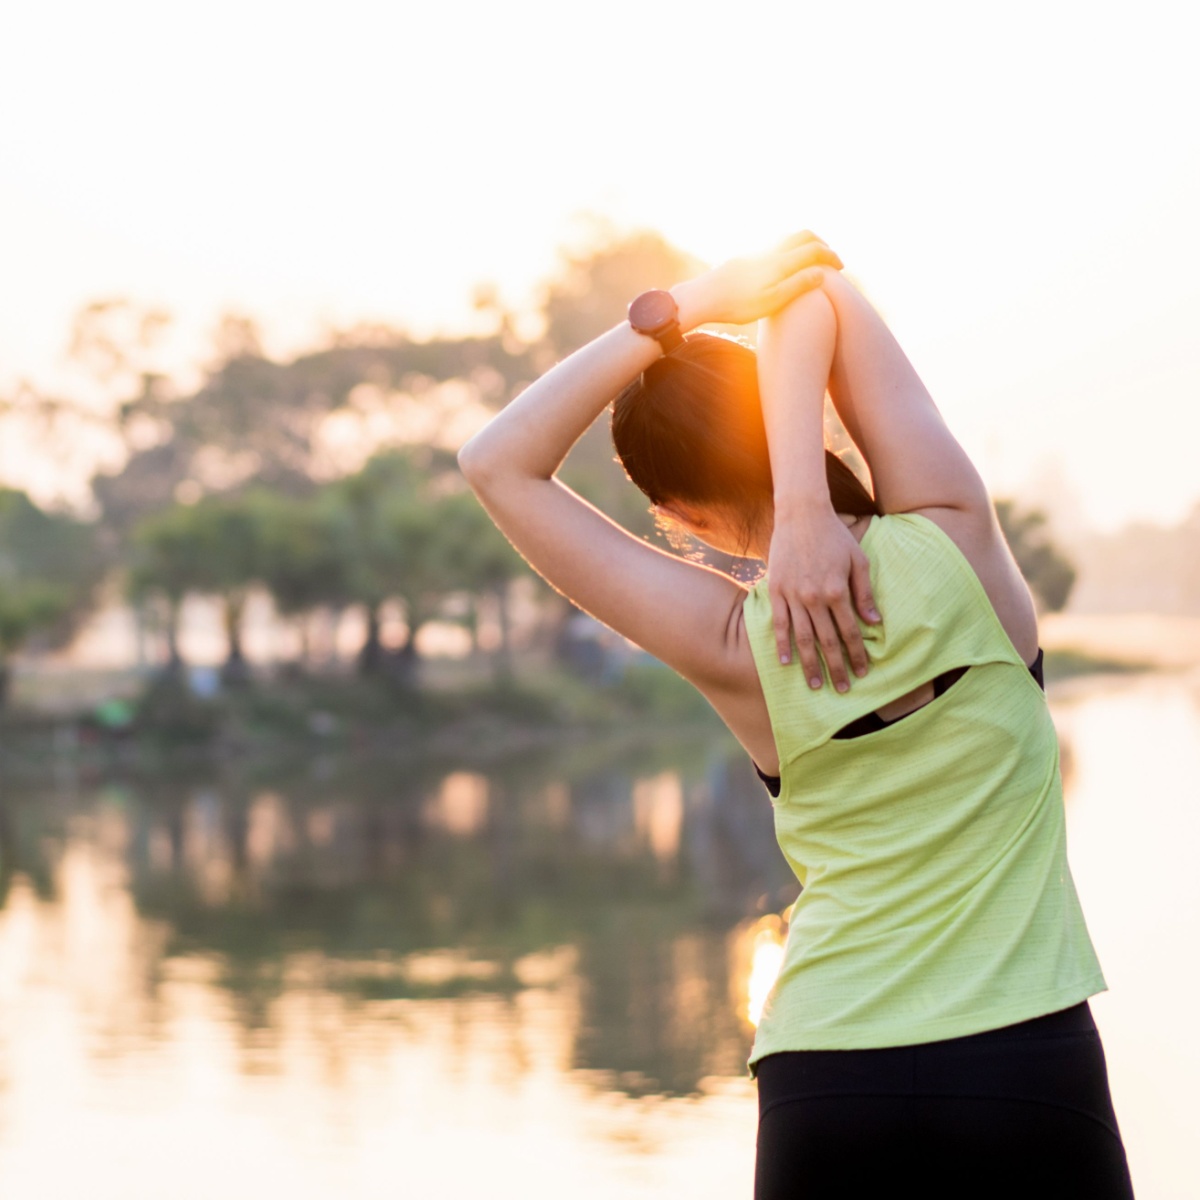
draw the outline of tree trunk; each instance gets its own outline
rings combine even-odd
[[[175,677],[181,675],[185,665],[179,648],[178,635],[178,629],[182,606],[179,600],[168,599],[168,605],[165,629],[168,657],[165,671],[168,676]]]
[[[360,674],[367,675],[378,674],[383,664],[383,649],[380,637],[380,606],[369,606],[367,610],[367,634],[358,655],[358,669]]]
[[[509,605],[508,585],[504,582],[496,590],[499,641],[494,660],[494,677],[497,683],[507,683],[512,681],[513,675],[511,640],[511,615]]]
[[[472,656],[477,656],[480,650],[479,637],[479,613],[478,596],[470,595],[468,613],[466,620],[466,626],[470,640],[470,652]]]
[[[410,627],[404,643],[389,654],[389,666],[392,679],[403,688],[414,688],[418,682],[420,664],[415,640],[422,622]]]
[[[228,655],[220,673],[223,684],[240,685],[249,681],[249,668],[244,656],[241,640],[241,623],[245,600],[244,595],[233,593],[225,597],[224,622],[228,645]]]
[[[311,627],[312,617],[311,610],[299,615],[297,623],[300,640],[300,653],[299,660],[300,664],[306,671],[311,667],[312,657]]]

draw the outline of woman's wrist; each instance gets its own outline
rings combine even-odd
[[[681,332],[687,333],[713,320],[704,308],[704,300],[696,286],[699,280],[690,280],[676,285],[668,290],[675,301],[679,314],[678,321]]]
[[[773,511],[776,522],[803,522],[826,517],[833,511],[830,496],[827,487],[820,489],[808,489],[801,491],[790,491],[775,494]]]

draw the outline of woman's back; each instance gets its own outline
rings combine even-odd
[[[774,805],[778,840],[804,889],[793,910],[787,956],[759,1030],[752,1061],[777,1051],[895,1046],[965,1035],[1062,1009],[1105,988],[1067,868],[1057,742],[1042,693],[1007,635],[971,565],[939,526],[916,514],[875,518],[862,543],[872,563],[872,585],[887,618],[883,627],[863,630],[873,667],[848,695],[812,690],[775,655],[771,609],[764,580],[745,599],[745,621],[781,761],[781,789]],[[896,724],[848,741],[833,736],[845,725],[957,667],[967,670],[943,695]]]

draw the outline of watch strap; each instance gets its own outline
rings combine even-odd
[[[676,320],[653,335],[663,348],[664,354],[668,354],[685,342],[685,336]]]

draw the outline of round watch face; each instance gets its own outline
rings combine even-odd
[[[669,292],[662,290],[653,290],[640,294],[629,306],[629,318],[631,326],[637,331],[653,335],[666,328],[678,319],[678,310],[674,299]]]

